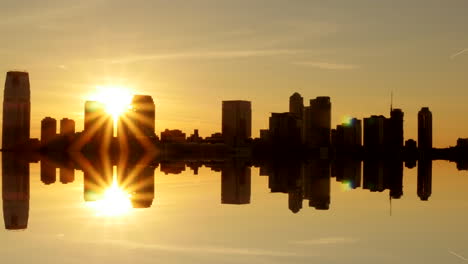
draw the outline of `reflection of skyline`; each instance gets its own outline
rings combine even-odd
[[[307,201],[308,207],[317,210],[331,210],[331,193],[332,177],[347,190],[361,189],[376,192],[388,191],[390,199],[400,199],[403,195],[403,161],[394,159],[380,160],[324,160],[317,159],[305,160],[283,159],[256,161],[240,158],[215,160],[175,159],[152,156],[133,157],[123,156],[112,159],[100,156],[90,156],[78,155],[70,158],[62,157],[42,156],[40,162],[40,178],[44,185],[72,183],[75,179],[75,170],[83,170],[83,201],[88,202],[98,202],[106,198],[106,192],[111,189],[117,187],[129,195],[129,208],[148,208],[155,205],[155,169],[160,166],[160,172],[166,174],[178,174],[187,168],[191,169],[194,175],[202,165],[220,174],[221,204],[251,204],[251,166],[259,166],[261,176],[268,176],[268,187],[272,193],[283,193],[290,212],[297,213],[304,209],[303,202]],[[5,228],[10,229],[27,229],[29,210],[29,161],[19,160],[8,153],[3,153],[3,197]],[[422,201],[427,201],[432,193],[432,160],[422,160],[417,163],[417,194]],[[58,171],[60,180],[56,180]]]

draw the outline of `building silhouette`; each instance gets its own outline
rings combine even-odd
[[[57,127],[57,123],[56,119],[49,117],[45,117],[45,118],[41,120],[41,145],[45,147],[49,145],[54,141],[56,140],[57,134],[56,135]]]
[[[419,150],[423,153],[431,150],[432,148],[432,114],[428,107],[423,107],[418,113],[418,146]]]
[[[29,165],[28,161],[24,160],[20,157],[14,156],[13,154],[4,152],[2,155],[2,187],[3,209],[3,216],[6,230],[15,230],[26,229],[28,225],[29,215],[30,185]]]
[[[182,143],[186,141],[186,134],[184,133],[180,130],[172,130],[166,129],[165,131],[161,132],[161,142],[166,143]]]
[[[151,96],[147,95],[134,95],[131,102],[131,107],[133,116],[132,120],[137,128],[135,132],[135,137],[138,138],[142,137],[153,138],[155,137],[155,105],[153,100]]]
[[[269,140],[276,146],[285,147],[287,146],[292,147],[301,145],[301,129],[299,120],[296,114],[287,112],[285,113],[272,113],[269,119]]]
[[[351,150],[357,150],[362,144],[362,123],[360,119],[352,118],[346,123],[337,126],[336,130],[332,130],[332,143],[336,148],[340,152]]]
[[[29,74],[26,72],[11,71],[7,73],[5,84],[3,107],[2,138],[2,150],[11,150],[25,147],[30,138],[30,91]]]
[[[105,151],[109,149],[113,135],[113,119],[110,114],[106,113],[104,104],[96,101],[86,101],[85,104],[84,129],[82,136],[85,138],[86,148],[93,151]]]
[[[386,117],[382,116],[373,115],[373,116],[364,119],[364,148],[371,152],[383,152],[385,145],[385,131]]]
[[[252,122],[251,101],[222,101],[222,134],[224,138],[225,143],[230,146],[240,146],[245,144],[247,140],[251,137],[251,126]]]
[[[133,149],[137,147],[140,147],[148,141],[154,141],[158,139],[155,133],[155,105],[151,96],[147,95],[134,95],[131,102],[130,109],[121,115],[119,118],[117,126],[117,136],[121,150]]]
[[[303,117],[302,132],[302,140],[306,147],[311,148],[322,148],[330,146],[331,136],[331,106],[330,97],[322,96],[315,99],[310,99],[310,106],[304,108]]]
[[[403,121],[404,114],[401,109],[392,109],[390,119],[387,120],[388,124],[388,128],[389,132],[386,133],[387,141],[387,149],[393,153],[391,154],[396,154],[400,153],[403,149],[404,143],[404,129],[403,125],[404,119]]]
[[[302,120],[304,108],[304,104],[303,97],[297,92],[290,96],[289,101],[289,111],[290,113],[295,115],[298,119]]]

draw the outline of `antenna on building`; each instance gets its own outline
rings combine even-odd
[[[389,197],[389,203],[390,207],[389,208],[389,213],[391,217],[392,215],[392,198],[390,194]]]
[[[392,112],[393,108],[393,89],[391,92],[391,96],[390,109]]]

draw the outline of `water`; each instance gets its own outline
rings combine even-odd
[[[85,169],[87,181],[82,170],[75,170],[73,182],[62,185],[57,167],[66,167],[63,163],[43,162],[29,163],[29,210],[27,206],[27,167],[15,157],[4,156],[3,163],[3,218],[8,220],[8,228],[16,227],[21,230],[1,230],[0,238],[2,263],[312,263],[462,263],[468,260],[468,191],[468,171],[458,171],[454,163],[435,160],[432,164],[432,186],[420,183],[419,197],[417,168],[403,168],[402,183],[398,184],[400,165],[393,163],[389,166],[350,165],[340,166],[322,161],[261,164],[261,168],[248,166],[251,162],[238,160],[228,162],[212,161],[199,168],[197,175],[182,162],[161,162],[147,168],[147,162],[126,162],[127,169],[110,165],[104,160],[83,158],[68,166]],[[421,201],[422,187],[430,194],[427,201]],[[393,199],[388,188],[382,191],[370,192],[369,187],[382,189],[391,186]],[[41,163],[49,164],[49,176],[45,167],[41,180]],[[338,183],[336,175],[340,174],[349,177]],[[71,181],[72,177],[65,173],[61,181]],[[357,174],[361,184],[349,179]],[[167,172],[183,171],[178,174],[165,174],[161,169]],[[310,208],[308,199],[298,203],[304,197],[312,200]],[[324,177],[328,171],[336,177]],[[52,172],[58,172],[53,184]],[[22,227],[26,215],[27,228]],[[191,166],[201,163],[192,161]],[[5,201],[13,198],[20,201]],[[361,185],[353,190],[353,185]]]

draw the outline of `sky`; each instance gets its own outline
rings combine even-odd
[[[430,107],[434,120],[434,146],[439,147],[454,145],[458,137],[468,137],[467,99],[468,95],[468,0],[438,1],[433,0],[393,1],[358,0],[354,1],[272,0],[249,0],[227,1],[217,0],[155,1],[93,0],[73,1],[51,0],[36,1],[22,0],[0,0],[0,83],[9,70],[25,70],[30,73],[32,110],[31,121],[32,137],[39,137],[40,120],[46,116],[75,118],[78,131],[83,128],[83,102],[97,92],[96,86],[126,86],[137,93],[153,95],[156,105],[156,132],[178,128],[189,134],[198,128],[202,137],[221,130],[221,100],[239,99],[252,101],[253,136],[258,136],[258,129],[268,128],[269,113],[288,111],[288,97],[295,92],[300,92],[306,101],[324,94],[332,97],[332,126],[341,123],[346,116],[362,118],[374,114],[389,115],[390,93],[394,94],[393,105],[405,111],[405,138],[417,138],[417,111],[424,106]]]

